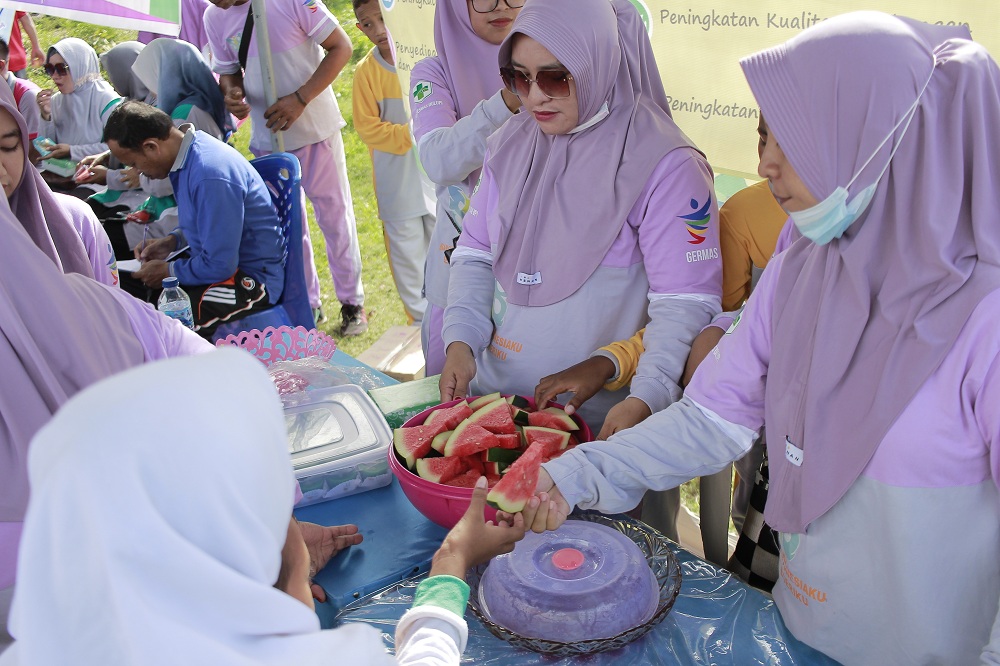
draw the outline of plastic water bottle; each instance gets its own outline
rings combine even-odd
[[[163,290],[158,300],[158,310],[167,316],[178,320],[193,331],[194,327],[192,306],[189,296],[180,288],[176,277],[168,277],[163,279],[162,285]]]

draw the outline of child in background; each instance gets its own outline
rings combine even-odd
[[[420,325],[427,303],[422,294],[424,264],[435,221],[435,190],[419,165],[406,109],[396,72],[390,36],[385,26],[378,0],[352,0],[358,27],[375,46],[359,64],[355,72],[353,94],[353,114],[355,130],[368,147],[373,165],[373,181],[393,279],[410,323]]]

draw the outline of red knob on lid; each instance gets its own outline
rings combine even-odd
[[[585,559],[583,553],[574,548],[565,548],[555,552],[552,556],[552,562],[559,570],[569,571],[577,569],[583,564]]]

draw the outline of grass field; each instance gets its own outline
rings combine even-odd
[[[345,28],[354,45],[353,58],[333,85],[341,110],[348,125],[342,130],[354,203],[363,263],[363,275],[370,326],[365,335],[337,340],[339,347],[349,354],[356,356],[372,344],[388,327],[406,324],[406,317],[392,281],[382,234],[382,226],[378,218],[371,176],[371,164],[367,149],[353,129],[352,104],[353,71],[358,62],[371,48],[371,44],[356,28],[350,0],[327,0],[326,4]],[[108,28],[51,17],[34,17],[43,51],[59,40],[68,37],[78,37],[91,44],[100,55],[118,43],[135,38],[135,32]],[[308,212],[315,255],[321,282],[324,310],[330,319],[319,327],[334,337],[339,326],[339,309],[325,252],[325,244],[310,207]],[[233,144],[249,158],[248,144],[250,133],[249,123],[245,123],[234,137]],[[51,82],[39,68],[29,71],[32,79],[44,87],[51,87]]]
[[[338,339],[338,346],[353,357],[370,347],[390,326],[406,324],[406,317],[391,278],[372,183],[371,164],[367,149],[354,131],[351,100],[354,67],[372,46],[356,27],[350,0],[325,0],[327,5],[344,27],[353,42],[354,52],[351,61],[333,85],[341,110],[348,125],[342,130],[363,261],[363,274],[370,327],[366,335]],[[98,53],[103,53],[119,42],[136,38],[134,32],[113,29],[49,17],[35,17],[42,50],[64,37],[78,37],[91,44]],[[308,212],[311,232],[321,282],[324,309],[330,319],[319,327],[335,338],[339,320],[339,304],[336,300],[328,263],[325,258],[325,244],[310,207]],[[698,514],[698,479],[682,486],[682,502]],[[233,144],[249,158],[248,146],[250,131],[248,122],[235,135]],[[49,87],[51,83],[41,70],[31,70],[31,77],[43,87]]]

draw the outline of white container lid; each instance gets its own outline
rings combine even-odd
[[[285,400],[285,415],[289,447],[294,470],[298,473],[307,469],[338,467],[349,465],[352,458],[389,445],[392,435],[384,418],[374,403],[360,386],[344,385],[330,388],[298,393]]]

